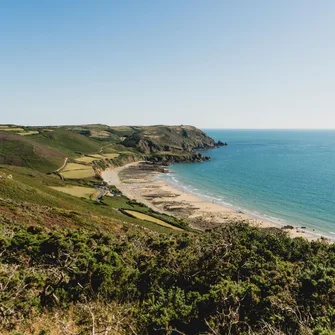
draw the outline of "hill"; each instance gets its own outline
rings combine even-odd
[[[215,141],[199,129],[192,126],[151,126],[147,127],[114,127],[113,129],[116,134],[124,137],[122,144],[129,147],[135,147],[140,151],[147,154],[163,151],[174,152],[189,152],[198,149],[203,149],[214,148],[216,145]]]
[[[106,125],[96,124],[98,125],[88,125],[49,127],[29,127],[14,125],[0,125],[0,162],[11,165],[30,167],[43,172],[53,172],[62,166],[66,157],[74,159],[84,155],[91,155],[102,153],[124,153],[145,155],[150,160],[164,161],[168,163],[187,161],[200,161],[206,159],[199,155],[194,153],[195,149],[215,148],[218,144],[199,129],[191,126],[161,126],[139,127],[110,127]]]

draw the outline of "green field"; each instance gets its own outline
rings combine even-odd
[[[155,223],[161,226],[167,227],[172,229],[181,231],[182,229],[179,228],[169,224],[163,221],[152,216],[135,211],[129,210],[124,210],[126,213],[139,219]]]
[[[65,168],[61,170],[61,174],[64,178],[75,179],[81,179],[92,178],[96,175],[92,167],[86,165],[74,163],[68,163],[65,167]]]

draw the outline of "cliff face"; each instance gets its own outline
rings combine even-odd
[[[215,141],[199,129],[192,126],[151,126],[147,127],[131,127],[133,132],[126,137],[122,144],[128,147],[133,147],[146,154],[150,154],[160,152],[191,152],[195,149],[203,149],[214,148],[216,145]]]
[[[210,160],[210,157],[206,156],[203,156],[203,155],[199,153],[191,152],[180,153],[180,154],[164,152],[165,153],[158,153],[152,154],[146,157],[146,160],[159,165],[168,165],[178,163],[189,163],[202,162]]]

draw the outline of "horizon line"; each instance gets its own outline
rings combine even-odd
[[[278,130],[283,131],[281,130],[307,131],[305,130],[314,131],[334,131],[335,127],[333,128],[275,128],[255,128],[251,127],[249,128],[243,127],[245,128],[225,127],[203,127],[197,126],[190,124],[156,124],[142,125],[128,124],[116,125],[98,122],[94,123],[88,123],[66,124],[48,124],[32,125],[28,125],[12,123],[0,123],[0,126],[11,126],[34,127],[55,127],[78,126],[102,125],[112,127],[122,127],[126,126],[131,127],[139,127],[162,126],[193,126],[200,129],[211,130],[268,130]]]

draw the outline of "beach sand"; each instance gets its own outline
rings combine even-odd
[[[185,192],[170,185],[162,179],[157,179],[158,175],[164,171],[164,168],[158,168],[147,162],[134,162],[121,167],[111,169],[107,169],[101,173],[102,178],[110,185],[114,185],[126,196],[139,202],[143,203],[157,212],[165,213],[185,220],[193,228],[203,230],[215,227],[230,221],[238,221],[245,220],[250,224],[262,228],[281,228],[283,225],[261,219],[225,206],[205,200],[193,194]],[[297,228],[285,230],[293,237],[301,236],[309,240],[316,240],[317,236]]]

